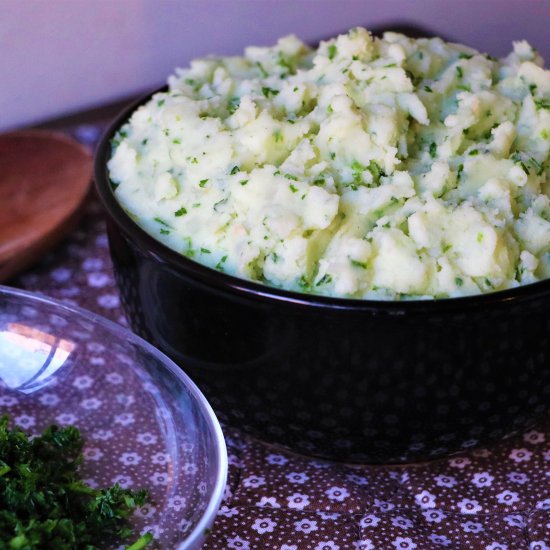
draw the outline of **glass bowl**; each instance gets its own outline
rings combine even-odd
[[[59,425],[74,424],[81,430],[85,443],[81,475],[93,486],[110,486],[117,481],[122,487],[145,488],[150,492],[152,503],[136,511],[131,520],[136,532],[153,531],[156,540],[147,548],[176,548],[180,550],[200,547],[219,507],[227,476],[227,454],[221,428],[208,402],[190,379],[162,353],[129,331],[95,314],[26,292],[0,286],[0,411],[29,433],[37,433],[52,423]]]

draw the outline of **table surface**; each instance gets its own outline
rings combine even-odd
[[[248,438],[235,430],[225,429],[229,458],[229,477],[222,505],[205,548],[209,550],[233,549],[325,550],[432,549],[539,550],[550,549],[550,419],[534,430],[510,437],[489,448],[476,449],[451,458],[418,465],[394,466],[352,466],[325,462],[278,450]],[[80,223],[65,241],[39,264],[12,281],[11,285],[34,291],[83,307],[126,325],[112,271],[101,207],[92,192]],[[48,123],[41,128],[62,130],[93,149],[107,121],[123,104],[119,104]]]

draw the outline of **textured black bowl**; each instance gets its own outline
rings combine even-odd
[[[533,423],[550,409],[550,281],[480,296],[432,301],[384,302],[329,298],[284,291],[225,275],[179,255],[143,231],[127,216],[114,197],[106,168],[112,137],[137,104],[123,112],[101,140],[96,157],[96,186],[107,212],[111,253],[124,307],[133,329],[165,352],[189,374],[205,393],[222,421],[260,438],[312,455],[357,462],[404,462],[433,458],[499,438]]]

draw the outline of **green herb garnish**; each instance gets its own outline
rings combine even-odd
[[[127,521],[134,509],[144,505],[149,497],[145,490],[136,491],[121,488],[118,484],[106,489],[94,489],[81,479],[78,471],[81,464],[84,442],[78,429],[74,426],[60,427],[53,425],[45,429],[41,435],[32,439],[18,427],[10,429],[8,416],[2,416],[0,420],[0,548],[8,550],[99,550],[106,539],[127,539],[134,534]],[[152,533],[146,533],[126,549],[137,550],[144,548],[153,538]]]
[[[550,110],[550,100],[542,99],[538,99],[534,101],[534,102],[537,109],[546,109]]]
[[[375,184],[379,184],[380,178],[385,175],[385,174],[380,166],[376,161],[372,160],[368,164],[367,169],[371,174],[373,178],[373,180]]]
[[[353,266],[358,267],[362,269],[367,269],[367,262],[362,262],[354,259],[350,259],[350,262]]]
[[[155,217],[154,220],[155,221],[160,224],[166,227],[169,227],[170,229],[170,225],[162,219],[158,217]]]
[[[238,97],[234,97],[229,100],[227,108],[229,113],[232,114],[237,110],[240,105],[240,98]]]
[[[263,95],[267,98],[269,98],[269,96],[275,96],[279,94],[279,91],[268,87],[262,87],[262,91]]]
[[[224,255],[216,265],[215,268],[218,270],[222,271],[224,270],[223,265],[226,261],[228,257],[227,255]]]
[[[264,68],[260,62],[256,62],[256,65],[260,71],[262,75],[262,77],[266,78],[269,76],[267,71]]]
[[[314,285],[316,286],[320,286],[326,284],[330,284],[328,283],[332,282],[332,276],[329,274],[324,274],[322,278]]]
[[[336,56],[337,52],[337,48],[335,44],[330,44],[327,49],[328,55],[328,57],[331,61]]]

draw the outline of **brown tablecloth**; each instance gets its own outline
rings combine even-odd
[[[229,456],[229,480],[222,505],[205,549],[276,549],[285,550],[410,549],[427,550],[440,548],[498,550],[550,550],[550,419],[535,430],[511,437],[489,448],[472,450],[456,457],[411,466],[345,466],[294,455],[251,440],[235,430],[225,430]],[[13,281],[13,285],[41,293],[91,310],[120,323],[125,323],[113,277],[101,208],[96,199],[91,196],[83,219],[68,239],[40,264]],[[100,125],[68,128],[80,141],[92,146],[98,137]]]

